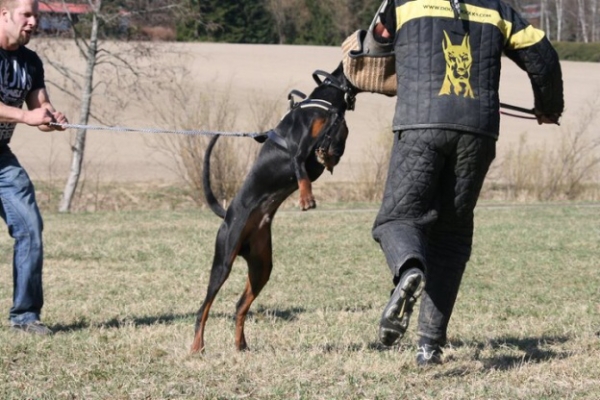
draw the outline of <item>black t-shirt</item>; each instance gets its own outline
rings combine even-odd
[[[6,105],[21,108],[27,96],[31,91],[45,87],[44,78],[44,73],[42,61],[36,53],[24,47],[20,47],[17,51],[7,51],[0,48],[0,102]],[[16,123],[0,122],[0,146],[8,144],[13,134]]]

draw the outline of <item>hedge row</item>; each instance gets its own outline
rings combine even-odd
[[[600,43],[598,42],[591,43],[573,42],[553,42],[553,44],[558,53],[561,60],[596,62],[600,62]]]

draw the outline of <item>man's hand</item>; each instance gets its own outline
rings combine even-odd
[[[374,27],[373,32],[375,36],[376,39],[379,38],[383,39],[385,41],[390,39],[391,35],[385,27],[381,22],[378,22]]]
[[[60,125],[67,124],[68,124],[68,121],[66,117],[62,112],[56,111],[52,113],[53,119],[52,123],[53,122]],[[53,125],[49,127],[53,129],[54,130],[63,131],[67,128],[60,126]]]
[[[27,111],[24,111],[23,122],[30,126],[34,126],[47,125],[51,122],[54,122],[54,118],[52,112],[47,109],[42,107]]]
[[[538,125],[547,124],[553,124],[560,125],[559,121],[560,117],[560,114],[544,114],[537,110],[534,110],[534,113],[537,119],[538,123]]]
[[[40,130],[47,131],[51,131],[55,130],[64,131],[64,127],[54,125],[50,126],[49,123],[63,124],[67,124],[68,120],[63,113],[56,111],[51,111],[43,106],[29,111],[25,111],[23,122],[31,126],[37,126]]]

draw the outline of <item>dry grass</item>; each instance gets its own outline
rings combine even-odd
[[[37,338],[11,333],[5,321],[0,330],[0,398],[9,399],[445,399],[596,399],[600,388],[599,303],[597,256],[599,249],[596,205],[543,205],[510,207],[481,204],[476,213],[475,251],[468,267],[450,329],[450,345],[444,366],[420,371],[414,364],[415,325],[402,345],[388,349],[376,344],[376,324],[391,285],[382,254],[369,235],[376,209],[278,213],[274,224],[275,268],[270,282],[254,305],[246,327],[251,352],[239,353],[234,350],[232,313],[245,279],[245,265],[238,261],[215,303],[207,327],[207,354],[188,355],[195,314],[206,288],[215,235],[220,220],[206,211],[166,211],[77,214],[71,215],[46,214],[45,321],[58,332],[53,338]],[[11,300],[10,240],[5,234],[0,240],[3,257],[0,269],[0,308],[7,313]]]
[[[489,197],[492,192],[506,200],[532,200],[536,201],[561,200],[595,200],[599,199],[597,174],[600,161],[600,140],[596,134],[596,121],[600,108],[600,94],[596,94],[578,113],[577,120],[560,128],[562,135],[557,143],[532,145],[525,134],[521,135],[518,143],[509,147],[501,158],[495,162],[488,177],[485,195]]]

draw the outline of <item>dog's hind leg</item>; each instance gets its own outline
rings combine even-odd
[[[237,304],[236,309],[236,320],[235,343],[238,350],[245,350],[248,348],[244,333],[244,327],[246,316],[253,302],[257,297],[268,281],[272,270],[272,250],[271,227],[270,223],[267,223],[251,236],[248,254],[243,255],[247,262],[248,266],[248,277],[244,291]]]
[[[218,292],[228,277],[231,271],[233,263],[239,252],[240,246],[239,240],[232,249],[223,249],[229,241],[227,229],[227,225],[223,224],[219,230],[215,248],[215,254],[209,280],[209,283],[206,296],[202,304],[197,313],[197,317],[195,327],[195,333],[194,340],[191,347],[191,352],[194,353],[204,350],[204,332],[210,309],[215,298]]]

